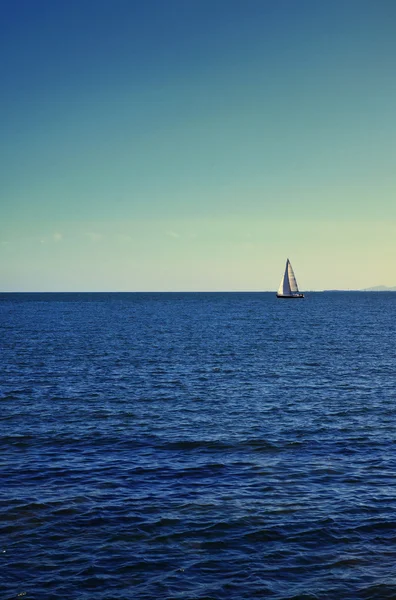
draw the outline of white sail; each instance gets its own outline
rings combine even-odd
[[[287,259],[285,271],[284,275],[280,283],[278,291],[278,295],[285,296],[291,295],[291,290],[289,280],[288,266],[290,264],[288,259]]]
[[[288,274],[289,282],[291,293],[297,293],[299,292],[297,282],[294,273],[293,269],[289,260],[287,258],[288,270]]]
[[[295,277],[294,272],[289,259],[287,259],[286,264],[284,275],[282,279],[277,293],[278,297],[305,297],[299,293],[298,285]]]

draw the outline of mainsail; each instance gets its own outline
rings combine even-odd
[[[278,291],[278,296],[290,296],[294,294],[298,294],[299,292],[297,282],[294,273],[294,271],[288,258],[286,262],[285,272],[280,284]]]
[[[297,293],[299,292],[297,282],[294,273],[293,269],[289,260],[288,258],[287,261],[287,266],[289,282],[291,293]]]

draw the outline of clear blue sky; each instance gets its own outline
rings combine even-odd
[[[291,260],[302,289],[356,288],[379,284],[396,285],[396,75],[396,2],[392,0],[144,0],[1,0],[0,9],[1,90],[0,203],[0,290],[276,290],[288,256]]]

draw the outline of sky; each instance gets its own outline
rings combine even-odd
[[[276,290],[289,256],[301,290],[356,289],[378,285],[396,286],[396,2],[390,0],[81,0],[0,0],[0,128],[0,291],[159,291]]]

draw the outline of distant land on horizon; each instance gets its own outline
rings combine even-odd
[[[325,292],[379,292],[396,292],[396,286],[390,287],[389,287],[382,285],[377,285],[379,286],[374,286],[369,288],[365,288],[356,290],[348,289],[332,289],[322,290]]]
[[[378,285],[380,286],[369,287],[371,288],[366,288],[360,291],[380,292],[383,291],[396,291],[396,286],[390,287],[389,287],[382,285]]]

